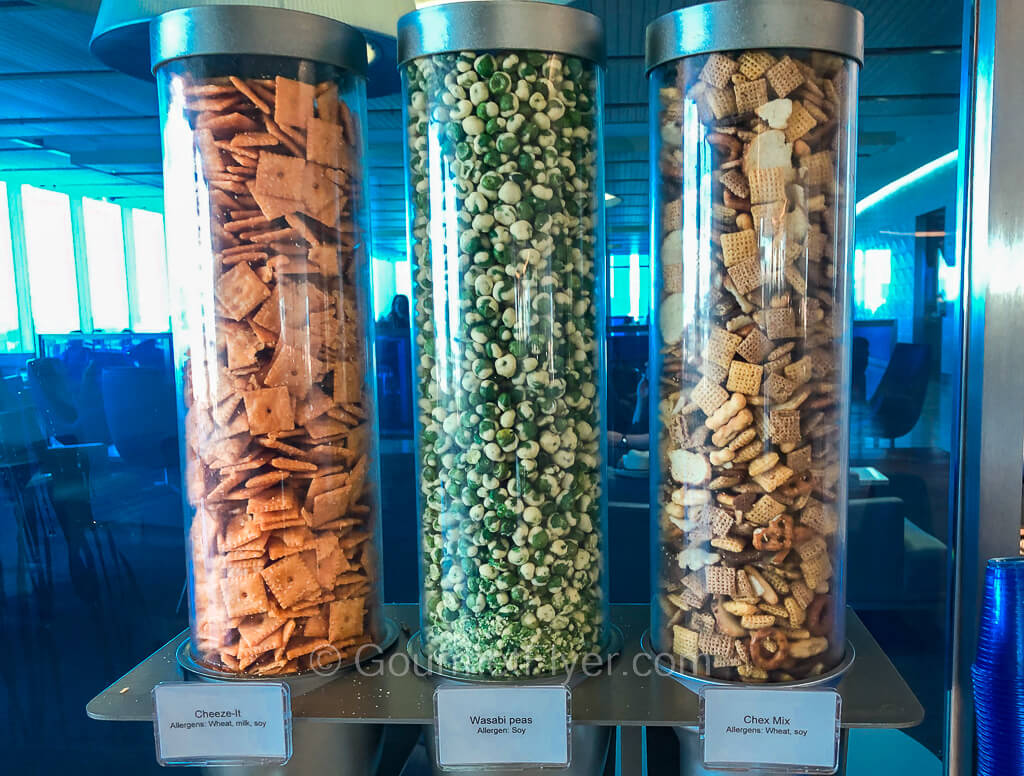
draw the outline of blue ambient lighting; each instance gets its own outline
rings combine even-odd
[[[856,206],[856,212],[858,216],[868,209],[902,189],[940,169],[956,162],[958,152],[954,150],[891,182],[858,202]]]

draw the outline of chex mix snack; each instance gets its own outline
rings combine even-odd
[[[660,649],[672,653],[682,670],[725,680],[786,681],[819,674],[834,667],[842,656],[833,587],[841,550],[838,509],[841,502],[845,288],[842,270],[848,192],[841,171],[850,164],[846,112],[851,90],[849,60],[822,53],[775,50],[704,54],[665,63],[651,74],[658,84],[657,277],[657,436],[652,442],[652,466],[659,466],[658,517],[660,631],[655,637]]]

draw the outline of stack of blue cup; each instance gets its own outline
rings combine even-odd
[[[1006,776],[1024,773],[1024,557],[989,559],[987,566],[977,657],[972,669],[977,739],[977,772],[982,776]]]

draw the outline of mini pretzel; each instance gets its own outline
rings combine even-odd
[[[768,526],[759,527],[754,532],[752,541],[756,550],[776,552],[783,550],[787,550],[793,546],[793,520],[790,515],[783,513],[771,519]]]
[[[752,661],[757,667],[767,670],[773,670],[779,668],[785,661],[788,655],[788,638],[779,628],[765,628],[755,632],[751,635],[750,648],[750,656]]]
[[[746,407],[747,401],[745,395],[738,393],[734,393],[727,402],[720,407],[705,421],[705,425],[712,430],[716,431],[722,427],[738,413]]]
[[[813,636],[824,636],[830,633],[834,616],[834,602],[832,596],[818,594],[807,608],[805,627]]]

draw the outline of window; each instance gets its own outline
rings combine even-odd
[[[610,260],[608,282],[609,316],[615,318],[629,317],[638,322],[646,319],[650,311],[650,266],[649,255],[633,254],[625,255],[611,255]]]
[[[373,315],[375,320],[379,320],[390,312],[392,301],[395,291],[395,265],[387,259],[372,258],[373,281],[372,285],[373,291]]]
[[[630,316],[630,285],[628,257],[620,255],[611,255],[608,279],[608,307],[607,314],[614,318],[621,318]]]
[[[891,249],[873,249],[861,250],[855,250],[854,271],[855,305],[859,310],[866,311],[872,315],[886,303],[891,279],[892,253]]]
[[[93,328],[109,331],[119,331],[129,326],[129,312],[121,213],[121,208],[117,205],[97,200],[83,198],[82,205]]]
[[[395,295],[405,295],[411,301],[411,265],[408,256],[395,262],[394,268],[395,276]]]
[[[64,333],[80,329],[79,302],[77,286],[69,199],[67,195],[23,184],[22,191],[25,238],[33,321],[37,333]]]
[[[8,207],[6,184],[0,181],[0,352],[13,352],[21,349],[18,301],[15,280],[11,232]]]
[[[169,330],[169,306],[167,272],[164,243],[163,218],[161,214],[149,211],[134,209],[132,215],[134,251],[135,255],[136,295],[134,302],[133,329],[143,332],[161,332]]]
[[[374,257],[372,261],[373,273],[373,316],[377,321],[390,314],[395,297],[405,295],[411,304],[411,277],[409,260],[406,256],[399,260],[381,259]]]

